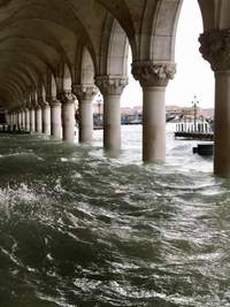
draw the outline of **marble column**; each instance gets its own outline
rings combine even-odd
[[[41,133],[42,133],[42,113],[41,106],[39,105],[37,105],[35,109],[35,128],[36,132]]]
[[[73,85],[73,90],[77,97],[78,98],[79,106],[80,121],[79,126],[79,142],[83,144],[89,144],[92,142],[93,136],[94,123],[93,122],[93,105],[92,103],[94,98],[98,92],[98,91],[97,87],[93,86],[75,85],[74,87]]]
[[[30,110],[27,108],[26,107],[25,114],[25,127],[26,131],[30,131]]]
[[[200,50],[204,58],[210,63],[212,68],[215,73],[215,121],[214,119],[215,127],[215,135],[214,158],[214,173],[219,176],[230,178],[230,51],[230,30],[217,30],[215,31],[205,32],[200,37],[201,46]]]
[[[62,120],[63,136],[63,140],[69,142],[74,142],[75,134],[75,102],[76,98],[75,95],[72,94],[71,91],[64,91],[62,95]]]
[[[25,115],[26,117],[25,113],[25,109],[22,109],[22,129],[25,130],[25,125],[26,127],[25,122]]]
[[[17,129],[19,129],[20,131],[21,127],[21,120],[22,116],[21,115],[21,111],[18,111],[17,114]]]
[[[120,100],[123,90],[128,83],[128,79],[124,77],[96,76],[96,84],[100,90],[104,98],[104,148],[109,151],[112,155],[116,157],[119,155],[121,148],[121,121],[120,104]]]
[[[30,130],[31,132],[35,132],[35,110],[36,109],[32,108],[30,110]]]
[[[50,107],[48,103],[43,103],[42,108],[42,130],[45,135],[50,135],[51,133],[51,112]]]
[[[9,123],[10,127],[10,130],[13,130],[14,122],[14,117],[13,113],[10,113],[10,125]]]
[[[132,63],[132,72],[136,80],[139,80],[143,91],[143,161],[148,162],[163,162],[165,159],[166,148],[165,135],[165,124],[166,120],[165,105],[165,92],[169,79],[172,79],[176,71],[175,64],[172,63],[164,64],[159,63],[155,64],[150,61],[140,61]]]
[[[61,104],[58,100],[54,99],[53,99],[51,103],[51,134],[55,139],[60,140],[62,139],[62,125],[61,108]]]

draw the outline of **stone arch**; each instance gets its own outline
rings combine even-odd
[[[127,76],[127,64],[128,58],[129,42],[126,33],[121,26],[117,20],[113,18],[109,13],[104,24],[104,29],[101,41],[100,68],[99,75],[110,75],[114,76],[118,75]]]
[[[147,58],[156,62],[169,62],[174,61],[175,53],[175,42],[177,26],[178,21],[183,1],[181,0],[173,1],[159,0],[154,6],[150,4],[146,6],[143,20],[142,31],[141,52],[140,57],[143,59]],[[146,33],[150,32],[146,36],[142,34],[148,32]],[[147,39],[149,35],[150,39]]]
[[[230,6],[230,2],[227,0],[218,1],[214,0],[206,1],[202,0],[198,0],[198,1],[203,19],[204,31],[209,31],[215,29],[220,29],[218,30],[226,29],[230,27],[230,20],[229,16]]]
[[[95,73],[94,64],[91,55],[86,47],[84,47],[82,52],[81,69],[80,79],[80,83],[84,85],[90,85],[94,84],[94,79]]]
[[[135,26],[132,19],[132,14],[129,7],[128,3],[124,0],[114,1],[100,0],[96,1],[100,4],[109,12],[106,17],[104,25],[104,29],[111,24],[111,20],[113,21],[114,18],[118,21],[120,25],[125,32],[129,40],[133,55],[134,58],[136,58],[138,49],[137,46],[135,38]],[[109,26],[107,31],[110,31],[111,29]]]
[[[68,65],[65,62],[63,69],[63,90],[71,91],[72,87],[72,78],[71,71]]]
[[[107,73],[110,75],[121,75],[127,77],[128,53],[129,46],[128,39],[125,32],[116,20],[115,19],[112,26],[112,30],[109,42],[108,50],[107,67]]]
[[[50,83],[51,89],[50,87],[51,95],[52,99],[56,99],[57,95],[57,84],[55,78],[53,74],[51,74],[51,85]]]

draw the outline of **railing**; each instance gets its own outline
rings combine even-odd
[[[184,123],[180,123],[176,124],[176,132],[189,133],[207,134],[213,133],[213,129],[212,128],[208,122],[196,123],[196,125],[193,124],[195,123],[182,122]]]

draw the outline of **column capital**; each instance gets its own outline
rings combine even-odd
[[[167,86],[168,83],[170,79],[173,79],[176,72],[176,64],[174,63],[154,63],[151,61],[134,61],[132,64],[132,73],[135,79],[139,81],[142,87],[149,87],[156,86],[163,87]]]
[[[39,97],[38,99],[38,103],[41,108],[45,107],[46,106],[50,104],[42,97]]]
[[[72,87],[72,89],[74,93],[77,97],[77,99],[81,101],[86,100],[93,100],[94,97],[98,94],[98,90],[96,86],[92,85],[88,85],[74,84]]]
[[[230,51],[229,53],[230,47],[230,29],[225,29],[223,30],[216,30],[204,32],[204,33],[200,35],[199,40],[201,44],[200,51],[204,59],[205,59],[210,63],[213,70],[216,71],[226,71],[230,70]]]
[[[59,100],[55,97],[52,97],[49,102],[49,105],[52,107],[61,106],[61,104]]]
[[[121,95],[125,87],[128,83],[128,78],[123,76],[112,76],[107,75],[103,76],[96,76],[95,81],[95,83],[100,90],[103,95]]]
[[[62,104],[73,103],[75,102],[76,98],[77,97],[73,94],[71,90],[63,90],[60,95],[60,99]]]
[[[38,100],[33,97],[31,99],[31,105],[34,107],[32,108],[36,108],[38,104]]]

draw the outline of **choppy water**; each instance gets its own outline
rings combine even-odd
[[[212,161],[192,154],[190,142],[174,141],[172,135],[168,133],[168,146],[167,163],[163,165],[141,165],[140,127],[123,127],[123,152],[120,160],[111,160],[105,156],[101,147],[101,132],[96,132],[96,141],[93,147],[70,145],[30,136],[8,137],[0,137],[0,307],[52,307],[56,306],[99,307],[121,306],[126,307],[174,307],[178,306],[201,307],[230,307],[230,182],[212,177]]]

